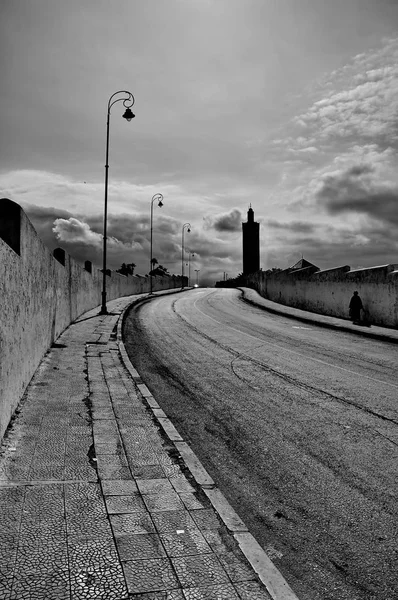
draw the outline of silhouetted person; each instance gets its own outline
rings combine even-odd
[[[360,312],[363,307],[362,301],[359,295],[358,296],[358,291],[354,291],[354,293],[350,301],[349,308],[349,313],[351,318],[353,322],[353,324],[359,324],[361,319],[361,315]]]

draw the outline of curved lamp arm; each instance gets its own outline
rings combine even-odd
[[[133,106],[135,101],[134,97],[132,93],[128,91],[118,91],[111,96],[108,102],[108,113],[109,113],[112,106],[116,103],[120,101],[122,101],[125,108],[130,110],[132,106]],[[128,98],[116,98],[116,99],[112,101],[113,98],[119,94],[126,94]]]

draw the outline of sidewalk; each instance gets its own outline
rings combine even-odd
[[[250,288],[241,287],[237,288],[243,292],[243,299],[247,302],[255,305],[273,313],[280,314],[300,320],[304,322],[316,325],[339,330],[352,332],[357,334],[376,339],[387,341],[394,343],[398,343],[398,330],[374,325],[366,326],[355,325],[349,320],[318,314],[287,306],[268,300],[260,296],[257,292]]]
[[[99,316],[98,308],[81,317],[64,332],[46,355],[27,389],[16,416],[8,430],[0,450],[0,600],[124,600],[131,599],[165,600],[298,600],[293,592],[226,501],[210,477],[152,397],[127,358],[121,338],[121,316],[125,308],[140,297],[134,296],[108,302],[109,315]]]

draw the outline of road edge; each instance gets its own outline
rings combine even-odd
[[[251,533],[216,485],[186,441],[182,437],[152,395],[147,387],[142,381],[141,377],[129,359],[123,340],[122,331],[126,313],[134,306],[150,301],[155,295],[134,301],[121,312],[117,324],[117,342],[122,360],[130,375],[136,384],[139,391],[162,428],[164,433],[174,445],[181,456],[186,466],[191,473],[197,484],[206,495],[228,530],[232,533],[244,555],[266,588],[273,600],[299,600],[281,573]]]

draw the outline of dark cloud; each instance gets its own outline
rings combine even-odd
[[[52,250],[60,245],[55,234],[52,229],[55,219],[68,219],[74,216],[69,212],[65,210],[51,207],[48,208],[26,203],[21,203],[21,205],[35,229],[44,244]]]
[[[375,168],[367,164],[355,166],[345,170],[325,175],[320,188],[316,194],[316,199],[319,205],[325,208],[331,214],[338,214],[346,212],[354,212],[364,214],[374,219],[398,226],[398,185],[381,180]]]
[[[266,256],[265,264],[269,267],[275,266],[285,268],[300,258],[303,254],[306,259],[323,269],[331,268],[349,264],[351,268],[368,267],[384,264],[398,263],[398,244],[396,232],[390,228],[383,227],[376,221],[372,221],[357,231],[344,230],[330,226],[320,225],[316,234],[302,237],[295,237],[279,229],[277,237],[270,240],[265,250]]]
[[[283,230],[295,233],[313,233],[316,229],[316,225],[307,222],[301,221],[283,222],[270,219],[266,222],[266,226],[273,229],[279,230]]]
[[[217,231],[224,232],[231,232],[240,231],[242,227],[242,223],[243,219],[241,212],[237,209],[233,209],[228,213],[212,216],[208,216],[204,217],[205,227],[206,229],[213,228]]]
[[[125,243],[131,242],[131,240],[142,242],[146,239],[149,243],[150,235],[150,215],[135,214],[131,214],[108,215],[107,224],[107,230],[109,235],[114,237]],[[153,220],[153,231],[163,235],[175,235],[180,231],[181,225],[179,221],[156,213]],[[95,216],[86,216],[85,220],[90,226],[93,231],[102,232],[103,228],[103,218],[100,214]]]

